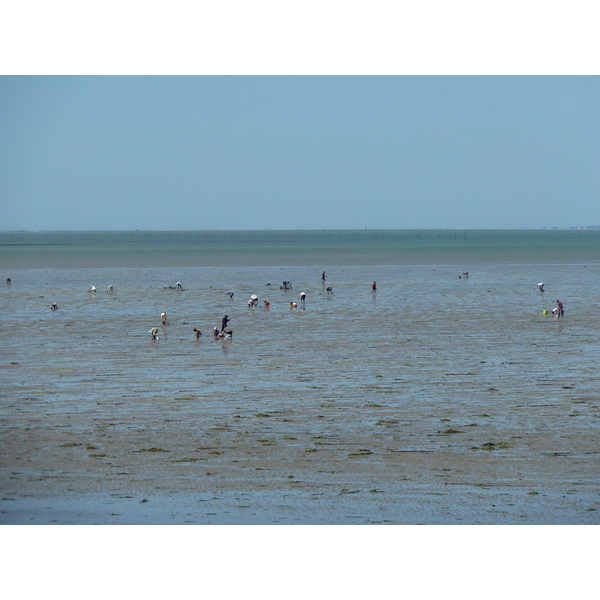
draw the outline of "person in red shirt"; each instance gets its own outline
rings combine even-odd
[[[558,312],[557,316],[562,317],[564,314],[564,310],[562,301],[558,300],[557,301],[557,306]]]

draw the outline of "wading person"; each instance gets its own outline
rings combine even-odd
[[[227,325],[230,320],[228,316],[229,315],[225,315],[222,320],[222,324],[221,331],[222,333],[227,326]]]

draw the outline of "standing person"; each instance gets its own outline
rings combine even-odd
[[[377,281],[374,281],[371,286],[372,290],[372,292],[376,292],[377,287],[376,282]]]
[[[562,301],[558,300],[557,301],[557,315],[558,317],[562,317],[564,314],[564,310]]]
[[[326,279],[326,275],[325,271],[323,271],[322,276],[322,283],[325,283]]]
[[[222,324],[221,331],[222,333],[230,320],[228,316],[229,315],[225,315],[222,320]]]
[[[167,313],[168,312],[163,311],[161,314],[161,323],[162,325],[166,325]]]

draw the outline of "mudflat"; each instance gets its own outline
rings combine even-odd
[[[597,524],[600,520],[600,419],[598,321],[597,266],[479,265],[464,279],[451,267],[338,267],[326,270],[334,294],[325,294],[320,268],[150,269],[48,269],[17,273],[3,294],[0,426],[0,523],[228,524]],[[227,313],[233,339],[213,339],[210,333]],[[566,302],[564,319],[543,313],[559,297]],[[247,307],[251,293],[271,302],[271,309]],[[553,295],[537,291],[539,280],[557,289]],[[293,280],[294,290],[282,290],[278,281]],[[159,331],[155,342],[147,331],[155,325]],[[167,289],[181,280],[185,291]],[[165,326],[159,320],[163,310],[169,314]],[[297,299],[301,291],[308,293],[305,304]],[[197,340],[193,328],[200,328],[204,335]],[[87,292],[92,283],[101,291]]]
[[[241,405],[239,398],[228,398],[216,385],[209,402],[191,394],[97,401],[62,400],[50,409],[46,401],[30,396],[2,427],[2,491],[0,519],[2,523],[63,524],[463,524],[597,524],[599,520],[597,435],[577,427],[592,398],[569,407],[542,405],[535,410],[552,425],[548,431],[525,432],[496,413],[473,415],[472,411],[417,405],[399,410],[388,401],[392,389],[373,391],[373,398],[329,399],[311,407],[268,408],[269,398],[251,398],[249,407]]]

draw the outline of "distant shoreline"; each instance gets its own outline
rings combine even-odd
[[[463,231],[469,232],[482,231],[490,232],[495,231],[503,232],[522,231],[600,231],[600,225],[595,226],[538,227],[502,228],[361,228],[345,229],[331,228],[309,229],[274,229],[270,228],[264,229],[138,229],[44,229],[18,229],[0,230],[0,234],[63,233],[155,233],[159,232],[170,233],[187,233],[194,232],[198,233],[229,232],[254,232],[258,233],[271,232],[359,232],[367,231],[372,232],[382,231],[387,232],[414,231],[454,232]]]

